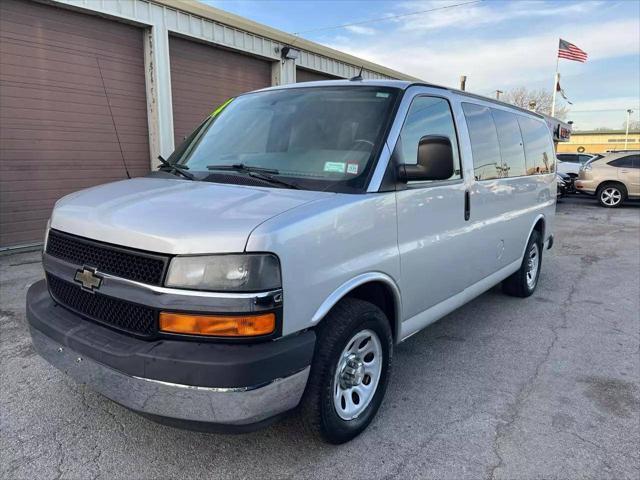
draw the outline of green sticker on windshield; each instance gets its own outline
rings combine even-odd
[[[324,172],[345,173],[346,163],[342,162],[325,162],[324,167]]]

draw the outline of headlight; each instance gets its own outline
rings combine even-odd
[[[273,290],[281,287],[280,267],[278,258],[271,254],[233,254],[229,255],[193,256],[177,256],[171,260],[165,284],[170,287],[212,291],[233,291],[240,292]]]

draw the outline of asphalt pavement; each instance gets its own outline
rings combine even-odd
[[[377,479],[382,478],[493,479],[640,479],[640,205],[631,205],[615,210],[600,208],[593,199],[572,197],[558,203],[555,247],[544,252],[540,284],[535,294],[527,299],[510,298],[494,288],[397,347],[392,380],[378,417],[364,434],[344,446],[329,446],[303,432],[295,415],[256,433],[237,435],[195,433],[152,423],[63,376],[34,353],[27,330],[24,309],[26,288],[43,275],[38,252],[0,255],[0,477],[9,479],[72,478],[258,478]]]

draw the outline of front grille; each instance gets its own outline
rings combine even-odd
[[[48,273],[47,280],[50,291],[54,299],[62,305],[88,318],[115,328],[139,335],[146,336],[154,335],[157,331],[156,313],[154,309],[95,293],[86,292],[78,285],[64,281]]]
[[[161,285],[163,281],[168,262],[168,257],[115,246],[98,242],[56,231],[50,230],[46,248],[46,252],[50,255],[81,266],[87,266],[95,268],[101,272],[128,279],[152,285]]]

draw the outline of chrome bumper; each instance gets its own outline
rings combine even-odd
[[[305,388],[309,373],[310,367],[284,378],[276,379],[266,384],[254,386],[231,388],[204,387],[171,383],[127,375],[79,354],[55,341],[32,326],[31,334],[35,350],[46,360],[61,371],[110,399],[132,410],[152,415],[174,419],[237,426],[254,424],[294,408],[299,403]]]

